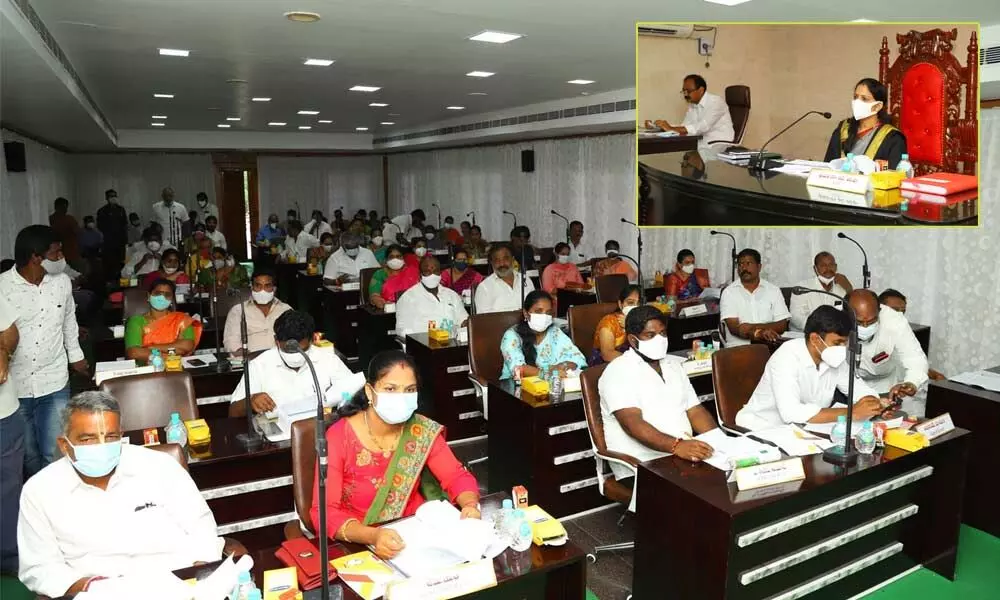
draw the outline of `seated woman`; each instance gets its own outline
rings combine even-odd
[[[186,237],[183,241],[183,250],[186,255],[191,255],[199,250],[201,240],[207,237],[206,231],[207,231],[206,227],[204,223],[196,223],[190,236]]]
[[[401,294],[418,283],[420,279],[419,267],[412,267],[404,261],[403,247],[394,244],[388,247],[386,265],[374,273],[369,286],[369,295],[370,301],[376,308],[383,309],[386,303],[394,303]]]
[[[838,158],[844,158],[848,152],[858,156],[864,155],[873,160],[886,160],[890,169],[895,169],[901,159],[902,155],[907,153],[907,142],[905,136],[891,124],[891,118],[887,109],[888,96],[886,87],[878,80],[871,78],[864,78],[855,85],[852,103],[852,116],[841,121],[831,135],[824,159],[828,162]]]
[[[203,327],[200,321],[194,320],[185,313],[170,310],[174,302],[175,286],[174,282],[164,279],[158,279],[150,286],[148,301],[151,309],[146,313],[128,317],[125,328],[125,338],[126,358],[143,362],[147,362],[153,349],[158,349],[164,357],[171,348],[180,356],[191,354],[197,347]]]
[[[412,358],[399,350],[377,353],[369,363],[365,386],[337,409],[338,418],[325,434],[329,447],[326,506],[328,531],[331,539],[368,545],[383,559],[392,559],[403,549],[405,542],[396,531],[376,525],[411,515],[426,501],[446,499],[457,505],[463,518],[480,518],[478,485],[473,475],[458,461],[445,441],[442,425],[416,413],[418,389],[416,366]],[[318,528],[320,498],[317,483],[314,487],[310,516],[314,528]]]
[[[212,252],[213,256],[213,268],[200,270],[197,283],[205,289],[210,289],[214,286],[218,289],[244,289],[249,287],[249,275],[243,266],[236,263],[234,259],[225,248],[215,247]]]
[[[427,241],[423,238],[413,238],[410,243],[411,252],[404,255],[404,259],[407,265],[411,265],[418,269],[419,269],[419,264],[422,258],[427,255],[428,251]]]
[[[469,252],[463,248],[457,248],[454,253],[454,258],[450,267],[442,273],[441,284],[461,295],[467,290],[471,292],[471,288],[479,283],[483,280],[483,276],[475,269],[470,267],[470,261]]]
[[[618,242],[614,240],[609,240],[605,245],[605,250],[607,258],[597,261],[594,266],[592,274],[595,279],[601,276],[615,274],[625,274],[630,283],[637,283],[638,277],[630,262],[624,260],[619,256],[620,246]]]
[[[624,287],[620,293],[618,300],[618,310],[605,315],[599,322],[595,331],[592,352],[588,363],[592,366],[612,361],[628,349],[624,324],[628,313],[640,304],[642,288],[634,283]]]
[[[310,261],[315,260],[318,264],[321,272],[327,259],[334,253],[338,246],[337,237],[333,232],[325,232],[320,238],[320,246],[308,250]]]
[[[143,280],[142,285],[147,288],[154,282],[159,279],[165,279],[171,281],[176,284],[189,284],[190,280],[184,272],[180,270],[181,260],[181,253],[176,249],[171,248],[164,251],[161,256],[159,269],[146,275]]]
[[[197,249],[193,252],[188,254],[185,270],[189,280],[196,281],[201,271],[206,270],[210,270],[212,265],[212,240],[206,236],[202,236],[198,241]]]
[[[682,249],[677,256],[677,261],[672,272],[664,276],[663,285],[665,294],[668,299],[672,298],[681,303],[697,301],[704,290],[710,287],[709,272],[705,269],[699,269],[695,267],[696,262],[694,253],[688,249]]]
[[[554,248],[557,261],[546,266],[542,273],[541,286],[543,290],[554,296],[558,289],[576,289],[586,287],[578,268],[572,261],[569,244],[560,241]]]
[[[554,307],[551,295],[544,291],[536,290],[528,294],[523,305],[523,316],[524,320],[505,332],[501,342],[501,351],[504,361],[501,379],[511,378],[517,368],[521,377],[546,376],[552,371],[557,371],[564,376],[568,370],[585,368],[587,362],[582,353],[559,327],[553,324]]]

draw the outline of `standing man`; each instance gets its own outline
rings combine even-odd
[[[861,344],[861,357],[857,375],[880,394],[889,396],[894,400],[902,400],[904,396],[912,397],[928,379],[928,360],[904,315],[892,309],[882,310],[874,292],[864,289],[851,291],[847,296],[847,300],[856,317],[858,328],[858,337]]]
[[[199,192],[196,197],[197,210],[198,216],[198,222],[207,223],[207,219],[210,217],[215,217],[218,223],[219,214],[217,205],[209,202],[208,195],[204,192]]]
[[[383,227],[382,232],[383,239],[387,243],[396,242],[405,246],[409,244],[412,239],[418,237],[423,237],[424,233],[423,229],[426,221],[426,214],[420,209],[416,209],[406,216],[406,214],[395,217]]]
[[[761,259],[759,252],[749,248],[741,251],[737,256],[740,281],[726,287],[721,296],[720,303],[720,316],[728,333],[725,346],[747,345],[753,341],[776,342],[787,329],[788,322],[791,316],[785,304],[780,288],[760,277]]]
[[[704,78],[696,74],[685,76],[681,93],[689,104],[681,126],[673,126],[665,120],[656,120],[654,125],[665,131],[673,131],[681,135],[698,135],[702,136],[698,143],[699,151],[709,148],[710,142],[722,142],[733,143],[735,135],[732,121],[728,106],[723,98],[715,94],[707,92],[707,84]],[[645,126],[650,129],[654,124],[647,120]]]
[[[16,573],[18,569],[18,557],[16,533],[19,501],[23,478],[25,425],[23,417],[18,410],[18,403],[15,383],[10,378],[9,368],[11,358],[18,346],[19,333],[15,323],[17,315],[5,297],[0,296],[0,573]]]
[[[833,293],[842,298],[854,289],[850,281],[843,274],[838,273],[836,260],[830,252],[822,251],[814,257],[814,276],[795,284],[799,287],[811,289],[822,290]],[[815,309],[823,305],[834,306],[836,301],[833,297],[822,294],[791,295],[790,305],[791,319],[791,328],[799,331],[803,330],[806,321]]]
[[[161,193],[162,200],[153,204],[153,222],[160,224],[163,229],[163,239],[176,248],[183,242],[182,225],[188,214],[187,208],[174,200],[174,192],[172,188],[166,186]]]
[[[490,248],[489,255],[493,273],[482,281],[477,287],[475,295],[475,307],[478,314],[519,310],[525,297],[535,289],[531,279],[513,268],[514,259],[509,244],[499,243]],[[522,281],[524,289],[522,292]]]
[[[117,192],[113,189],[108,189],[105,193],[106,204],[97,210],[96,217],[97,228],[103,236],[102,258],[107,279],[113,279],[120,271],[125,261],[125,248],[129,241],[129,221],[126,211],[118,202]]]
[[[73,216],[68,214],[68,199],[59,196],[54,203],[54,213],[49,216],[49,223],[56,236],[63,243],[63,253],[67,261],[77,268],[82,267],[79,263],[81,257],[79,251],[78,240],[80,229],[78,222]]]
[[[206,231],[205,235],[213,241],[213,247],[221,247],[228,250],[225,237],[221,232],[217,230],[218,226],[218,218],[213,215],[209,215],[205,220]]]
[[[290,256],[295,256],[298,262],[306,262],[310,250],[320,246],[319,240],[315,237],[303,231],[303,226],[301,222],[294,219],[288,222],[287,236],[285,239],[285,249],[282,253],[283,258],[287,259]]]
[[[15,255],[16,267],[0,275],[0,297],[5,297],[18,315],[16,321],[21,338],[10,368],[19,398],[19,410],[25,422],[25,476],[30,477],[57,458],[56,439],[60,435],[59,413],[65,406],[70,395],[68,363],[80,375],[89,376],[89,366],[79,345],[79,328],[76,319],[71,280],[63,272],[67,266],[61,245],[52,229],[42,225],[32,225],[19,232],[15,241]]]

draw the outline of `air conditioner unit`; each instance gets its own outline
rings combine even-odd
[[[979,59],[980,71],[980,84],[981,100],[1000,99],[1000,25],[987,26],[980,29],[980,55]]]
[[[690,38],[694,32],[694,25],[645,24],[637,26],[639,35],[646,35],[676,38]]]

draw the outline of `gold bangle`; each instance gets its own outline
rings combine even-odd
[[[337,537],[340,537],[344,542],[352,543],[350,539],[347,537],[346,530],[347,526],[352,522],[360,522],[355,518],[349,518],[342,524],[338,532]]]

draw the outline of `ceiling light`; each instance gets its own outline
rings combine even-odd
[[[368,131],[368,128],[366,127],[356,127],[356,131]]]
[[[466,74],[466,76],[473,77],[477,77],[484,78],[493,76],[495,73],[491,72],[481,71],[471,71]]]
[[[502,44],[524,37],[519,34],[514,34],[487,30],[469,38],[468,39],[472,41],[477,41]]]
[[[253,97],[252,100],[254,102],[270,102],[272,98],[268,97]]]
[[[232,126],[228,124],[217,124],[217,127],[220,128],[229,128]]]
[[[381,89],[380,87],[369,86],[361,85],[356,85],[348,89],[350,91],[367,92],[375,92]]]
[[[296,114],[303,115],[318,115],[320,111],[310,110],[301,110]]]
[[[325,67],[333,64],[334,60],[325,59],[321,59],[307,58],[303,64],[309,66],[321,66]]]
[[[376,102],[374,103],[370,103],[369,106],[372,107],[386,107],[389,105],[386,103],[380,103]]]
[[[592,80],[580,79],[573,79],[575,80],[570,80],[566,82],[568,83],[578,85],[587,85],[595,83],[596,82]]]
[[[227,117],[226,121],[239,121],[241,120],[240,117]]]
[[[154,119],[167,119],[168,117],[164,115],[152,115],[151,118]]]
[[[733,6],[741,4],[751,0],[704,0],[707,2],[729,6]]]
[[[331,124],[334,122],[331,120],[319,120],[318,123],[323,124]]]
[[[301,130],[311,130],[312,127],[310,126],[299,126],[298,129]]]
[[[463,110],[466,108],[463,106],[447,106],[446,108],[449,110]]]
[[[390,126],[395,125],[395,122],[381,122],[380,124],[384,126]]]
[[[321,18],[320,14],[314,12],[298,11],[285,12],[284,15],[290,21],[302,23],[311,23],[319,21]]]
[[[279,126],[284,126],[288,124],[285,122],[269,122],[268,125],[270,126],[274,126],[278,127]]]
[[[151,125],[153,127],[164,127],[165,125],[165,123],[159,122],[152,122]]]
[[[171,99],[175,96],[172,94],[158,93],[154,93],[153,96],[155,98]]]
[[[864,18],[860,18],[850,21],[853,23],[874,23],[878,21],[876,21]]]
[[[189,57],[189,50],[175,49],[159,48],[159,54],[165,56]]]
[[[488,94],[484,92],[472,92],[467,95],[474,96],[485,96]]]

